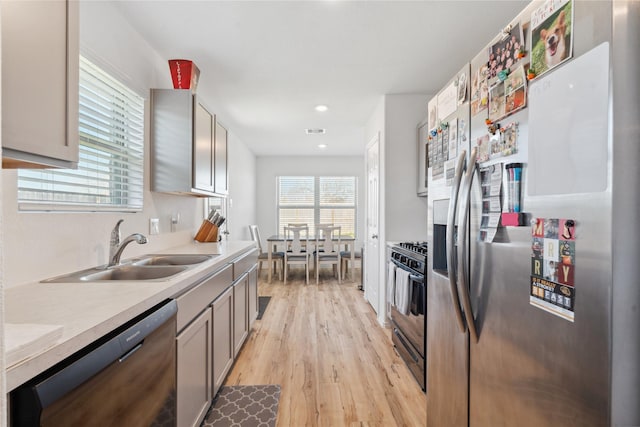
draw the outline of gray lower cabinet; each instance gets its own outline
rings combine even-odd
[[[251,323],[255,320],[258,304],[256,250],[250,250],[222,268],[210,274],[176,297],[178,305],[177,322],[177,414],[179,427],[188,427],[200,425],[213,399],[221,387],[248,335]]]
[[[187,327],[177,336],[177,425],[183,427],[199,426],[206,414],[212,399],[211,375],[212,369],[212,308],[208,308],[203,312]]]
[[[234,357],[237,356],[248,335],[249,326],[248,309],[248,299],[247,301],[249,286],[249,274],[245,273],[235,282],[233,287],[234,309],[234,326],[233,331]]]
[[[213,398],[213,366],[214,354],[217,344],[214,331],[215,309],[211,302],[227,294],[231,294],[231,285],[233,281],[233,269],[231,263],[212,273],[196,283],[185,292],[175,297],[178,304],[177,323],[177,366],[176,370],[177,378],[177,425],[181,427],[199,426],[205,415]],[[230,332],[229,320],[227,320],[227,328]]]
[[[249,328],[250,330],[257,317],[258,313],[258,277],[257,266],[255,266],[249,271],[248,296],[248,306]]]
[[[216,299],[212,305],[212,318],[213,326],[212,330],[213,342],[213,383],[212,396],[215,396],[222,385],[226,376],[234,361],[233,332],[233,311],[234,307],[233,288],[229,287],[221,296]]]

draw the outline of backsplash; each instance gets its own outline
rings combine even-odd
[[[138,231],[148,237],[148,243],[143,245],[131,244],[124,250],[123,259],[147,253],[160,252],[164,249],[185,244],[192,241],[195,230],[202,220],[203,206],[202,199],[155,193],[145,191],[144,211],[136,213],[74,213],[52,212],[18,212],[15,170],[2,170],[2,203],[4,231],[4,287],[10,287],[108,263],[110,233],[119,218],[125,219],[120,228],[123,237]],[[149,235],[149,221],[151,217],[160,219],[160,235]],[[181,215],[175,231],[171,232],[170,217],[178,211]]]

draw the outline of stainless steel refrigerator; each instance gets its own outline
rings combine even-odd
[[[479,162],[478,139],[487,132],[486,114],[471,115],[468,97],[443,123],[457,123],[459,145],[441,171],[436,164],[429,167],[429,250],[427,290],[427,427],[561,426],[566,427],[640,426],[640,83],[640,1],[572,1],[572,57],[528,83],[527,107],[504,119],[499,125],[518,123],[518,152],[509,156]],[[520,210],[521,226],[497,226],[492,240],[481,234],[486,208],[480,171],[493,166],[501,170],[500,210],[507,211],[510,185],[505,165],[514,162],[522,163]],[[571,273],[570,283],[558,280],[563,271],[548,271],[546,265],[537,275],[539,249],[549,254],[562,251],[556,244],[572,244],[566,266],[560,252],[553,266]],[[511,24],[521,24],[525,40],[532,36],[531,16],[544,2],[529,4]],[[484,52],[461,70],[473,73],[475,62],[484,60]],[[541,227],[557,234],[547,239]]]

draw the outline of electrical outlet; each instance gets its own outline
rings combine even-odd
[[[180,212],[175,212],[177,213],[172,214],[170,219],[171,221],[171,232],[175,232],[176,230],[177,225],[180,221],[181,217]]]
[[[152,235],[156,235],[160,233],[159,223],[159,219],[157,218],[150,218],[149,229],[149,234]]]

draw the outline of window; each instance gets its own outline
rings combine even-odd
[[[356,237],[357,199],[357,178],[352,176],[343,177],[313,176],[282,176],[277,178],[278,190],[278,231],[283,234],[283,228],[289,223],[309,223],[310,234],[315,234],[315,224],[322,223],[331,223],[342,227],[341,231],[342,235]]]
[[[28,170],[22,168],[18,173],[18,200],[21,210],[114,211],[139,211],[143,209],[144,111],[144,99],[81,56],[80,62],[79,115],[79,161],[77,169]]]

